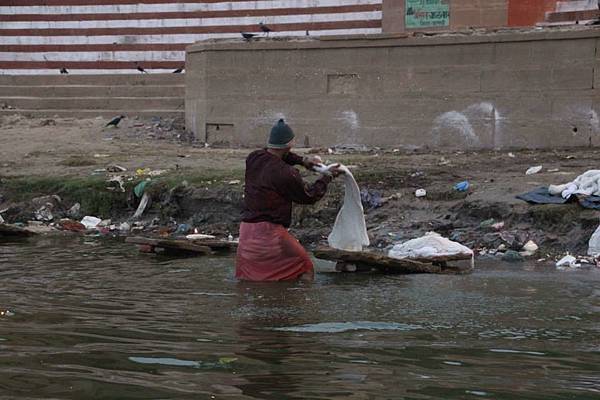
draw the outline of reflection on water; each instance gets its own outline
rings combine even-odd
[[[12,314],[0,316],[0,398],[101,398],[138,399],[159,398],[318,399],[351,398],[461,399],[478,398],[503,399],[597,399],[600,395],[600,289],[600,272],[596,270],[567,273],[547,267],[482,264],[474,274],[466,276],[398,276],[319,273],[314,284],[292,283],[268,284],[237,283],[233,278],[233,262],[229,257],[168,259],[137,253],[130,245],[91,238],[44,238],[12,243],[0,243],[0,310],[10,310]]]

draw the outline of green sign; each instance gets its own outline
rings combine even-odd
[[[411,29],[427,27],[440,27],[449,26],[449,19],[450,15],[449,8],[449,0],[406,0],[405,5],[405,25],[407,29]]]

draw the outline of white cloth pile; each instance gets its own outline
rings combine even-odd
[[[343,204],[336,218],[332,231],[328,237],[328,243],[330,247],[342,250],[353,251],[361,251],[364,246],[369,246],[370,242],[368,237],[359,188],[352,174],[346,166],[337,164],[326,165],[321,164],[313,168],[318,172],[327,173],[331,167],[339,165],[339,169],[344,172],[345,195]]]
[[[560,185],[550,185],[548,189],[549,193],[553,195],[560,195],[567,200],[572,194],[595,195],[600,196],[600,170],[590,170],[577,177],[574,181]]]
[[[439,256],[449,256],[463,254],[473,256],[473,251],[467,247],[443,237],[437,233],[433,232],[429,232],[424,236],[410,240],[406,242],[394,245],[388,252],[388,256],[393,258],[400,259],[429,258]]]

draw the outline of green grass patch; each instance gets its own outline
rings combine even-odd
[[[14,201],[26,201],[38,196],[51,195],[58,195],[67,203],[79,202],[84,213],[97,216],[108,216],[120,209],[126,208],[127,202],[127,194],[119,191],[110,191],[106,189],[108,185],[104,177],[18,177],[14,178],[3,178],[2,183],[2,190],[6,197]]]
[[[89,166],[96,165],[96,161],[87,157],[77,156],[72,156],[57,163],[57,165],[72,167]]]

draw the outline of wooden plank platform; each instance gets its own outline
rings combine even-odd
[[[178,255],[209,255],[218,252],[232,252],[237,246],[237,242],[232,242],[213,239],[199,240],[177,239],[154,238],[148,237],[127,237],[124,242],[138,245],[141,252],[152,252],[161,254]]]
[[[16,226],[2,223],[0,226],[0,237],[24,237],[31,236],[35,235],[35,232]]]
[[[462,255],[447,257],[438,257],[431,259],[400,259],[392,258],[380,252],[368,251],[356,252],[340,250],[324,246],[320,246],[312,252],[317,258],[332,261],[342,261],[347,263],[356,265],[359,270],[368,270],[373,269],[388,273],[412,274],[421,273],[446,274],[463,274],[471,272],[473,268],[471,264],[467,266],[448,266],[446,261],[470,260],[471,256]]]

